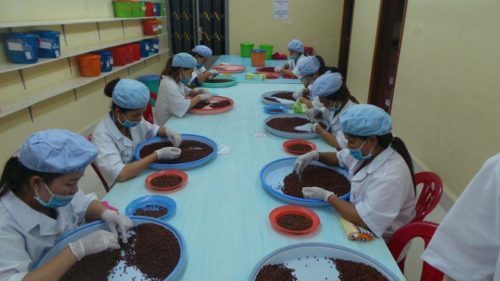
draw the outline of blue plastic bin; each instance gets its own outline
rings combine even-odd
[[[46,30],[33,31],[39,37],[38,56],[41,58],[56,58],[60,56],[60,32],[56,31]]]
[[[137,78],[137,80],[141,82],[147,86],[150,91],[151,92],[157,94],[160,81],[161,78],[160,75],[150,74],[146,75],[144,75]]]
[[[159,53],[159,39],[157,38],[151,38],[153,39],[148,39],[149,41],[149,48],[150,48],[149,52],[154,54]]]
[[[32,33],[11,33],[7,35],[5,42],[6,44],[7,58],[13,63],[19,63],[23,64],[36,63],[38,60],[38,44],[39,40],[37,35]]]
[[[112,52],[110,51],[105,50],[101,51],[98,51],[93,53],[101,55],[101,72],[108,72],[112,70],[113,61]]]
[[[141,44],[141,48],[140,53],[141,53],[141,57],[148,57],[149,55],[150,48],[149,44],[149,40],[143,40],[139,43]]]
[[[161,16],[162,4],[160,3],[155,3],[156,7],[156,16]]]

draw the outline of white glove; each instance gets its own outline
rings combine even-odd
[[[165,147],[155,151],[155,152],[157,155],[158,160],[170,160],[178,158],[181,154],[181,149],[176,147]]]
[[[302,192],[305,198],[316,199],[322,200],[323,201],[328,202],[328,198],[332,195],[336,195],[332,192],[331,192],[319,187],[302,187]]]
[[[209,73],[213,76],[211,77],[214,77],[220,74],[217,70],[213,69],[212,69],[210,71],[209,69]]]
[[[133,223],[128,217],[121,215],[114,211],[109,210],[105,210],[101,216],[101,219],[105,221],[110,231],[116,235],[119,234],[121,239],[122,239],[123,243],[127,243],[127,232],[133,227]]]
[[[181,135],[176,132],[173,131],[168,129],[165,126],[165,134],[168,139],[173,145],[173,146],[177,147],[182,143],[182,139]]]
[[[209,93],[202,93],[204,94],[199,94],[200,100],[205,101],[210,101],[210,100],[212,97],[213,96]]]
[[[303,92],[304,89],[301,89],[299,90],[298,90],[292,94],[292,97],[297,100],[297,98],[298,100],[301,96],[302,98]]]
[[[283,69],[282,67],[275,67],[274,70],[276,72],[281,73]]]
[[[323,113],[321,109],[313,107],[307,111],[307,116],[309,120],[313,122],[317,120],[317,119],[321,119],[321,117],[315,117]]]
[[[298,157],[294,163],[294,171],[298,174],[302,174],[302,173],[306,166],[307,166],[313,161],[317,161],[319,158],[319,152],[316,150],[312,150],[314,151],[309,152]]]
[[[320,123],[308,123],[303,125],[294,127],[295,130],[299,131],[310,132],[315,133],[316,131],[316,126],[320,125],[318,124]]]
[[[120,249],[120,246],[118,242],[118,236],[114,233],[107,231],[103,230],[99,230],[85,236],[77,241],[69,243],[68,245],[71,251],[75,256],[79,260],[86,256],[94,254],[101,252],[105,250],[116,249]]]

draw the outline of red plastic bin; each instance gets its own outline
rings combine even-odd
[[[304,53],[310,56],[313,55],[314,49],[312,46],[304,46]]]
[[[156,16],[156,4],[154,3],[149,2],[145,2],[146,7],[145,16],[148,17],[152,17]]]
[[[131,43],[130,45],[132,50],[131,55],[132,53],[132,60],[135,61],[139,60],[141,59],[141,55],[140,48],[141,50],[140,43]]]
[[[158,20],[145,20],[142,22],[143,28],[143,34],[146,35],[156,35],[160,21]]]
[[[128,48],[127,48],[123,46],[120,46],[116,47],[111,49],[111,50],[113,58],[113,66],[123,66],[130,62],[129,61]]]

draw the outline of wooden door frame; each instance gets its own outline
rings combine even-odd
[[[347,76],[349,55],[352,29],[353,15],[354,10],[355,0],[344,0],[341,27],[341,33],[339,43],[339,51],[337,67],[338,68],[338,72],[342,74],[344,81],[347,81]]]

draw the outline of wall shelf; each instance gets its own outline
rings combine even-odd
[[[117,72],[145,61],[150,58],[157,57],[162,54],[168,53],[169,49],[165,48],[160,50],[159,53],[146,57],[123,66],[114,67],[110,72],[106,72],[97,77],[76,77],[73,79],[68,80],[53,87],[23,94],[19,99],[13,100],[5,104],[0,105],[0,118],[21,110],[28,108],[35,104],[64,93],[78,88],[103,78]]]
[[[138,36],[129,38],[125,38],[106,42],[102,42],[95,44],[62,50],[60,57],[48,59],[40,58],[37,63],[27,64],[22,64],[10,63],[0,64],[0,74],[3,73],[30,68],[35,66],[44,64],[67,58],[94,51],[111,47],[133,42],[154,38],[161,36],[167,35],[167,33],[160,34],[149,36]]]
[[[166,16],[156,16],[152,17],[146,17],[124,18],[115,18],[117,17],[109,18],[94,18],[72,19],[65,20],[43,21],[39,21],[17,22],[0,22],[0,28],[24,27],[33,26],[61,25],[76,24],[104,22],[123,21],[140,20],[145,19],[166,18]]]

